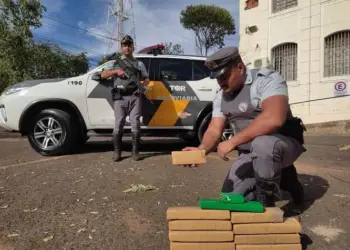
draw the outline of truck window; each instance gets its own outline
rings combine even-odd
[[[193,80],[200,80],[209,77],[210,73],[209,69],[208,68],[204,66],[205,61],[203,60],[192,60],[193,72]]]
[[[137,59],[143,62],[145,66],[148,73],[148,75],[150,71],[149,68],[149,64],[150,58],[142,57],[138,58]]]
[[[162,79],[172,81],[180,81],[178,80],[188,81],[192,80],[192,60],[180,59],[164,58],[160,58],[159,61],[159,69],[160,79]]]

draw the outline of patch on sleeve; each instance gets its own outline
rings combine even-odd
[[[258,73],[259,74],[264,76],[268,76],[272,74],[272,73],[276,71],[272,70],[271,70],[267,68],[261,68]]]

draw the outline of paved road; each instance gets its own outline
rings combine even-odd
[[[169,154],[172,150],[180,150],[184,145],[179,140],[169,139],[154,141],[146,140],[142,146],[144,161],[134,165],[128,157],[118,164],[111,163],[111,143],[107,141],[89,141],[79,154],[47,158],[34,153],[25,139],[0,139],[0,249],[144,249],[164,250],[169,249],[166,216],[166,209],[170,206],[197,206],[199,198],[217,197],[225,175],[230,166],[227,162],[223,162],[216,154],[211,154],[208,159],[208,163],[196,169],[189,169],[177,166],[172,166]],[[302,216],[303,240],[307,249],[349,249],[350,240],[347,236],[350,229],[350,220],[348,216],[350,205],[350,151],[340,151],[339,147],[350,144],[350,138],[340,137],[306,137],[308,151],[298,160],[297,165],[301,180],[305,186],[308,205]],[[133,184],[152,185],[154,189],[144,192],[124,192]],[[125,157],[130,156],[130,142],[127,140]]]

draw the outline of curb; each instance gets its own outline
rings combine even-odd
[[[315,134],[325,134],[329,135],[346,136],[350,136],[350,120],[342,120],[340,121],[327,122],[321,123],[309,124],[305,124],[305,126],[307,130],[307,135],[308,133]]]
[[[0,131],[0,139],[9,138],[24,138],[20,133],[8,131]]]

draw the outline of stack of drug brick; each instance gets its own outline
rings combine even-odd
[[[272,208],[265,208],[264,213],[231,212],[231,221],[233,225],[233,231],[236,250],[263,250],[267,249],[272,250],[301,250],[302,248],[300,238],[301,226],[299,221],[294,218],[283,218],[283,211],[277,207]]]
[[[198,207],[170,207],[167,211],[167,218],[169,221],[169,228],[170,250],[204,250],[211,249],[230,250],[235,249],[234,242],[234,236],[232,231],[233,227],[230,220],[231,218],[230,211],[224,210],[212,210],[202,209]]]
[[[227,210],[220,210],[202,209],[198,207],[170,207],[167,211],[167,215],[169,230],[170,250],[263,250],[267,249],[276,250],[301,250],[300,237],[301,227],[300,222],[293,218],[283,218],[283,211],[278,208],[265,208],[264,213],[238,212],[231,212]]]

